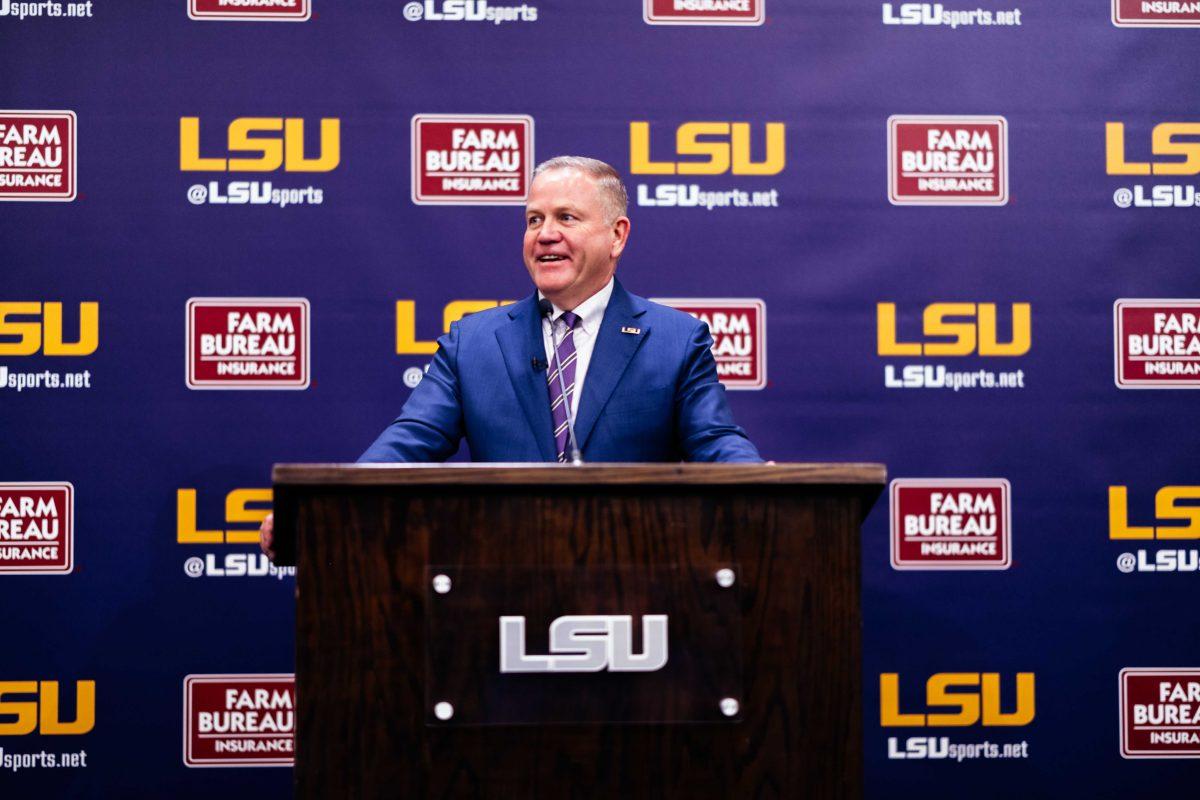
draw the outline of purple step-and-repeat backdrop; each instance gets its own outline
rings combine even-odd
[[[626,287],[706,318],[736,416],[769,459],[886,462],[893,480],[864,526],[865,756],[869,797],[1143,797],[1193,786],[1200,749],[1200,641],[1187,609],[1197,595],[1200,486],[1193,415],[1200,381],[1196,217],[1200,203],[1200,89],[1195,84],[1200,3],[1127,0],[880,2],[864,0],[395,0],[165,0],[157,3],[0,0],[0,202],[0,298],[0,797],[287,797],[291,782],[293,576],[257,553],[255,528],[270,507],[270,463],[353,460],[400,408],[451,320],[531,291],[520,259],[521,207],[536,160],[567,153],[601,157],[627,175],[634,232],[619,272]]]

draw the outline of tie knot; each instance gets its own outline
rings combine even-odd
[[[560,320],[565,324],[568,330],[572,330],[576,327],[580,320],[580,317],[576,314],[570,311],[566,311],[560,316]]]

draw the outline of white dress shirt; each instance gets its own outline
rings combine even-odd
[[[614,288],[614,282],[611,278],[603,288],[572,310],[580,319],[574,331],[574,343],[577,354],[575,368],[575,383],[571,399],[571,418],[577,416],[579,400],[582,395],[584,382],[594,348],[600,325]],[[552,303],[552,315],[542,320],[543,337],[548,364],[553,365],[555,345],[561,342],[566,330],[565,325],[560,319],[565,310]],[[539,290],[539,300],[545,297]]]

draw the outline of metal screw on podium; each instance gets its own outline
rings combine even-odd
[[[446,721],[452,718],[454,714],[454,707],[448,702],[443,701],[437,703],[434,708],[435,716],[442,721]]]
[[[450,591],[452,584],[451,579],[446,574],[439,574],[433,578],[432,584],[435,591],[440,594],[445,594]]]
[[[720,701],[720,708],[723,714],[728,717],[734,717],[738,712],[740,707],[738,701],[733,698],[725,698]]]
[[[733,570],[728,568],[724,568],[716,571],[716,578],[718,585],[722,588],[730,588],[735,582],[736,577]]]

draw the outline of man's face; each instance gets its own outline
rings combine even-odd
[[[570,310],[602,288],[612,276],[628,235],[629,220],[623,217],[610,221],[594,177],[575,169],[558,169],[541,174],[533,182],[526,210],[526,225],[523,250],[526,267],[537,288],[560,308]]]

